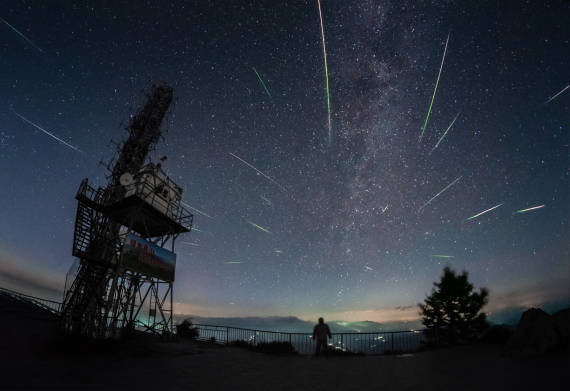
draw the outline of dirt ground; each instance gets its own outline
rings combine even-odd
[[[561,353],[538,357],[520,357],[507,352],[504,347],[496,345],[475,345],[419,352],[412,355],[388,356],[327,357],[283,356],[268,355],[241,349],[191,341],[163,342],[150,338],[139,337],[128,341],[100,343],[70,340],[59,333],[53,315],[29,305],[0,295],[0,389],[13,390],[106,390],[110,389],[165,390],[401,390],[534,390],[567,389],[570,385],[569,356]]]

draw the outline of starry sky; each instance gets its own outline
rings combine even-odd
[[[176,311],[210,316],[295,315],[309,319],[321,314],[343,320],[385,320],[417,317],[417,307],[447,265],[469,272],[473,284],[491,289],[490,309],[535,305],[554,300],[568,301],[570,245],[569,141],[570,91],[561,92],[569,83],[569,8],[565,2],[339,1],[321,1],[327,56],[331,114],[329,134],[324,57],[317,1],[61,1],[42,2],[15,0],[6,2],[0,15],[0,132],[0,277],[23,290],[44,286],[58,292],[70,266],[76,190],[83,177],[104,186],[106,170],[97,163],[110,160],[115,152],[110,140],[120,141],[128,135],[122,130],[143,103],[152,83],[167,83],[174,88],[175,101],[164,122],[165,137],[151,158],[168,155],[164,168],[184,189],[183,200],[195,209],[195,230],[179,239],[175,291]],[[427,114],[448,36],[449,40],[437,90],[423,138],[418,142]],[[41,132],[32,123],[54,134],[69,146]],[[465,219],[500,204],[497,208],[469,221]],[[515,211],[541,205],[545,206],[522,214]],[[439,145],[433,149],[456,116],[456,120]],[[453,181],[452,186],[431,201],[427,202]],[[230,154],[252,164],[262,175]]]

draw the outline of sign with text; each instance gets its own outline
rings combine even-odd
[[[122,249],[121,258],[123,267],[166,281],[174,281],[176,261],[176,254],[136,235],[129,233],[126,238],[125,242]]]

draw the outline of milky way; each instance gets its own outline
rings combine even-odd
[[[568,30],[563,3],[503,5],[481,3],[459,6],[453,2],[373,1],[321,1],[330,94],[330,136],[327,97],[323,92],[323,46],[317,1],[183,2],[132,8],[131,2],[115,2],[108,7],[11,3],[3,16],[43,50],[28,45],[6,25],[0,29],[0,67],[4,81],[0,99],[0,177],[3,217],[0,223],[0,245],[28,259],[33,266],[65,274],[70,265],[76,189],[83,177],[103,185],[105,169],[31,129],[12,113],[12,109],[56,132],[62,140],[107,162],[113,155],[113,143],[126,137],[122,128],[136,111],[153,81],[172,84],[176,100],[166,120],[164,138],[154,156],[169,155],[164,168],[184,190],[183,199],[193,209],[196,230],[184,237],[178,251],[175,300],[220,314],[270,315],[333,313],[413,305],[422,300],[445,265],[467,270],[476,285],[490,288],[492,298],[508,291],[543,284],[567,274],[569,251],[568,131],[570,94],[561,94],[544,105],[545,99],[568,84]],[[446,57],[422,143],[418,143],[448,35]],[[502,207],[466,222],[466,217],[501,203]],[[531,213],[512,213],[545,204]]]

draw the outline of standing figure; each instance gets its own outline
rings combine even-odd
[[[321,349],[322,348],[326,354],[327,344],[327,337],[332,339],[332,336],[329,328],[321,316],[318,320],[318,324],[314,326],[313,335],[313,339],[316,339],[316,347],[315,356],[319,356]]]

